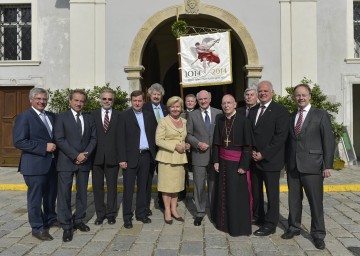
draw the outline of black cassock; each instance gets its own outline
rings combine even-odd
[[[212,214],[212,218],[215,224],[217,229],[228,233],[232,236],[249,235],[252,233],[251,228],[251,220],[250,199],[246,174],[239,174],[237,170],[241,168],[244,170],[249,170],[252,153],[253,139],[250,123],[243,115],[236,114],[229,119],[223,115],[218,118],[216,123],[213,140],[213,153],[212,157],[213,163],[219,163],[219,170],[215,177],[215,185],[214,206]]]

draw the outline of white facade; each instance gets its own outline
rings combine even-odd
[[[128,93],[140,87],[140,81],[143,71],[150,68],[142,66],[142,58],[145,48],[157,27],[179,15],[180,19],[189,20],[196,20],[196,15],[186,14],[185,7],[187,0],[128,1],[104,0],[0,0],[0,4],[31,3],[32,9],[33,56],[31,61],[0,61],[0,86],[18,86],[25,85],[56,89],[61,88],[91,87],[95,85],[104,85],[107,81],[113,86],[119,86]],[[243,44],[243,53],[247,67],[241,66],[235,69],[245,69],[248,85],[260,79],[273,81],[276,93],[283,94],[285,87],[297,84],[302,78],[306,77],[319,84],[329,98],[342,104],[337,120],[348,126],[351,138],[353,138],[353,84],[360,84],[360,59],[354,59],[353,28],[353,0],[280,0],[276,1],[266,0],[255,1],[251,0],[199,0],[199,16],[214,20],[230,29]],[[169,66],[171,61],[163,58],[160,66]],[[166,44],[161,50],[167,54]]]

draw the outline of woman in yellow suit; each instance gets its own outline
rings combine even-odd
[[[184,142],[187,134],[186,127],[186,119],[179,117],[183,110],[183,101],[179,96],[175,96],[168,99],[167,106],[169,109],[169,114],[165,117],[159,120],[156,132],[156,144],[159,148],[156,158],[158,162],[158,191],[161,191],[165,207],[164,216],[165,221],[168,225],[173,223],[172,217],[178,221],[184,222],[184,220],[177,211],[177,204],[178,192],[184,190],[185,173],[184,164],[187,163],[186,151],[190,151],[190,145]]]

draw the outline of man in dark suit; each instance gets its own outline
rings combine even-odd
[[[245,106],[240,107],[237,111],[241,115],[248,117],[249,113],[250,113],[250,109],[256,106],[258,97],[257,92],[257,88],[255,87],[247,87],[244,93],[244,98]],[[251,176],[251,172],[247,170],[246,174],[250,199],[250,204],[251,218],[253,215],[252,216],[253,209],[253,197],[252,193]]]
[[[294,98],[298,106],[298,111],[294,112],[290,119],[290,129],[286,149],[286,163],[287,177],[289,192],[289,205],[288,228],[282,236],[283,239],[290,239],[295,236],[300,234],[301,226],[303,188],[309,202],[311,213],[311,226],[310,233],[313,239],[315,247],[319,249],[324,249],[325,245],[324,240],[326,233],[325,229],[323,203],[323,179],[331,176],[331,171],[333,164],[335,145],[334,136],[330,119],[326,111],[314,108],[310,103],[311,97],[311,90],[308,84],[299,84],[294,89]]]
[[[23,176],[28,189],[27,194],[27,205],[29,222],[32,229],[32,235],[38,239],[45,241],[53,240],[53,237],[48,233],[48,228],[52,226],[59,226],[55,209],[55,204],[57,193],[57,175],[55,167],[56,156],[55,152],[56,146],[54,143],[52,130],[55,120],[55,116],[52,112],[45,111],[48,99],[48,95],[47,91],[41,88],[34,88],[30,90],[29,97],[31,108],[17,116],[13,131],[13,140],[14,146],[22,151],[19,167],[19,171]]]
[[[250,87],[245,90],[244,95],[245,106],[239,108],[238,111],[241,114],[247,117],[249,113],[251,108],[256,106],[258,97],[257,94],[257,89],[254,87]]]
[[[68,242],[72,240],[73,236],[73,228],[78,229],[83,232],[87,232],[91,229],[82,222],[86,215],[87,201],[87,190],[89,174],[92,165],[92,161],[91,157],[96,146],[96,132],[95,123],[91,115],[81,113],[87,98],[85,91],[79,89],[75,89],[70,93],[69,102],[71,109],[59,114],[55,126],[54,132],[56,143],[59,149],[59,155],[57,164],[58,178],[58,200],[57,209],[59,213],[58,217],[63,229],[63,241]],[[71,208],[71,192],[74,174],[76,177],[76,209],[73,215]]]
[[[210,161],[212,146],[213,135],[217,116],[223,112],[217,108],[210,107],[211,99],[211,93],[205,90],[203,90],[197,93],[197,98],[200,108],[195,110],[189,114],[187,121],[187,142],[191,144],[192,163],[192,167],[194,179],[194,196],[196,209],[197,211],[194,222],[194,226],[200,226],[206,211],[207,197],[210,205],[210,211],[212,211],[213,205],[213,199],[215,172],[213,165]],[[206,195],[206,182],[208,186],[208,198]]]
[[[279,218],[279,186],[280,172],[284,165],[285,142],[288,134],[289,126],[289,112],[284,106],[272,101],[273,91],[273,85],[268,81],[263,81],[259,83],[257,88],[260,104],[251,109],[248,117],[251,121],[256,147],[253,152],[253,164],[251,168],[251,177],[253,197],[253,213],[255,224],[262,226],[253,233],[257,236],[266,236],[275,233]],[[268,204],[266,215],[264,207],[263,183],[265,184]]]
[[[101,225],[106,217],[108,224],[112,225],[116,223],[117,209],[117,185],[119,169],[120,157],[121,136],[120,133],[120,112],[112,108],[115,98],[114,91],[107,89],[100,94],[100,102],[101,108],[92,112],[92,115],[95,121],[97,136],[97,144],[94,159],[92,174],[92,180],[94,197],[95,209],[97,217],[95,221],[95,225]],[[106,178],[107,190],[107,204],[104,203],[104,177]]]
[[[130,96],[131,100],[131,108],[122,114],[121,127],[122,143],[120,147],[120,166],[123,170],[123,182],[124,186],[123,199],[123,211],[124,227],[128,229],[133,228],[132,221],[133,214],[132,207],[132,203],[135,181],[137,181],[136,208],[135,213],[136,220],[146,223],[151,223],[151,219],[149,218],[146,210],[147,206],[147,195],[146,190],[150,167],[154,162],[156,152],[155,145],[155,139],[156,121],[150,112],[143,110],[144,98],[143,92],[138,90],[132,92]]]
[[[150,98],[150,103],[144,103],[143,109],[148,111],[153,114],[152,117],[155,118],[156,122],[160,119],[166,116],[169,112],[167,107],[162,103],[162,99],[165,93],[165,91],[161,84],[155,83],[149,87],[148,91],[148,95]],[[151,165],[147,185],[147,207],[146,211],[148,216],[152,215],[152,211],[150,209],[151,196],[152,188],[152,183],[154,174],[157,168],[157,162],[153,162],[155,163]],[[158,204],[160,208],[164,209],[164,206],[162,198],[161,192],[158,192]]]

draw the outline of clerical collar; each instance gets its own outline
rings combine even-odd
[[[191,112],[195,109],[186,109],[187,112]]]
[[[227,115],[226,117],[227,119],[231,119],[236,113],[236,109],[229,117]]]

